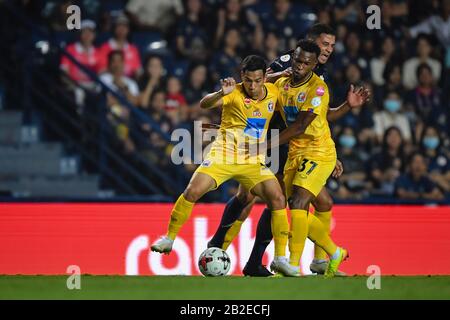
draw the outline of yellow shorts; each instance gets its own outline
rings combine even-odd
[[[296,158],[287,160],[284,170],[284,181],[286,193],[286,197],[289,198],[292,194],[292,190],[294,185],[301,187],[311,192],[315,196],[317,196],[325,185],[327,180],[334,170],[336,164],[336,160],[332,161],[325,161],[315,160],[303,157],[298,157]]]
[[[235,179],[245,187],[249,191],[260,182],[271,179],[276,179],[276,178],[270,169],[266,166],[262,164],[228,164],[224,163],[218,164],[211,160],[206,160],[197,168],[196,172],[198,172],[206,174],[215,180],[217,188],[223,183],[231,179]]]

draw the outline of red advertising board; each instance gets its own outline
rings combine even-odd
[[[4,203],[0,206],[0,274],[66,274],[68,266],[77,265],[84,274],[121,274],[136,275],[171,274],[198,275],[197,259],[217,226],[223,209],[223,204],[196,204],[190,220],[183,228],[175,243],[174,250],[169,256],[149,252],[150,245],[165,233],[171,208],[171,204],[118,204],[114,203],[52,204],[30,204]],[[418,274],[450,274],[450,207],[335,205],[332,236],[338,244],[349,248],[350,258],[341,268],[349,274],[367,274],[369,266],[378,266],[383,274],[413,275]],[[243,226],[240,234],[228,251],[232,260],[232,274],[239,274],[249,256],[254,239],[256,224],[263,207],[258,204]],[[308,272],[307,267],[312,257],[312,243],[308,242],[302,259],[304,273]],[[271,243],[264,261],[268,264],[273,256],[273,247]]]

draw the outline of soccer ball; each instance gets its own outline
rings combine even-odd
[[[205,276],[224,276],[229,272],[231,264],[230,259],[228,255],[225,251],[220,248],[212,247],[205,250],[200,256],[198,262],[198,266],[201,273]]]

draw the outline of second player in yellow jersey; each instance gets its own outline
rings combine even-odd
[[[288,126],[292,125],[297,119],[300,112],[305,112],[314,114],[314,118],[301,135],[297,135],[291,138],[289,142],[289,152],[284,171],[284,180],[286,187],[287,196],[290,197],[292,193],[292,186],[295,185],[302,187],[309,191],[315,196],[317,196],[325,184],[328,178],[334,170],[336,162],[336,152],[335,145],[332,139],[330,130],[327,119],[327,114],[329,106],[329,92],[326,83],[318,76],[312,72],[307,78],[298,84],[293,84],[293,77],[284,77],[277,80],[275,84],[280,90],[278,102],[280,106],[282,116]]]

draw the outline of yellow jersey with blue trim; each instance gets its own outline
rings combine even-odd
[[[289,152],[288,157],[291,159],[300,156],[323,161],[332,161],[336,160],[336,150],[327,119],[327,114],[329,107],[329,91],[325,82],[313,72],[304,82],[297,84],[292,84],[291,77],[283,77],[278,79],[275,83],[279,90],[279,96],[278,103],[283,118],[287,126],[291,125],[297,118],[301,111],[314,113],[316,116],[304,133],[292,138],[289,143]]]
[[[246,93],[243,84],[239,83],[231,93],[223,97],[223,102],[221,120],[218,136],[212,145],[208,158],[212,160],[216,160],[226,159],[226,163],[240,163],[243,157],[247,162],[265,163],[265,155],[259,155],[250,157],[245,147],[245,143],[252,145],[264,142],[266,139],[268,126],[277,106],[278,90],[274,84],[270,83],[265,83],[263,87],[264,91],[264,98],[260,100],[255,100],[249,97]]]

